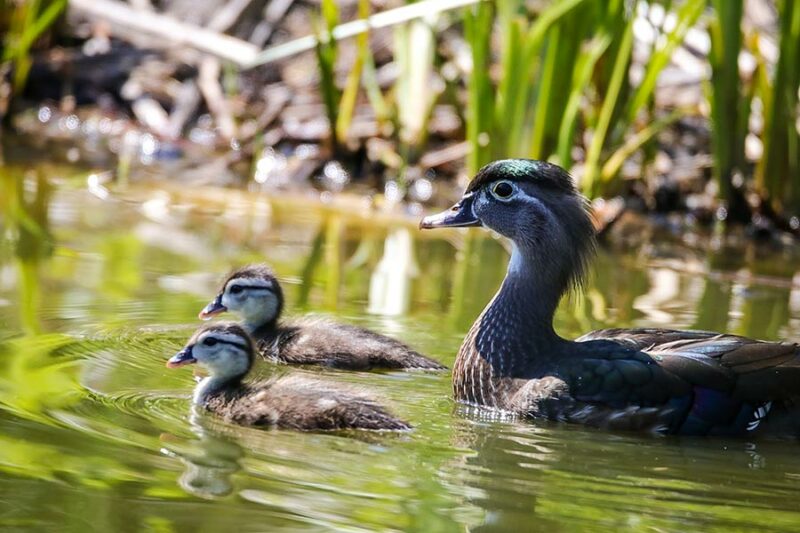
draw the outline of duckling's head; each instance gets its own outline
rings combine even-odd
[[[213,316],[229,310],[239,314],[250,329],[254,329],[277,320],[282,310],[283,304],[283,296],[281,287],[273,271],[265,265],[248,265],[232,272],[224,282],[216,298],[205,307],[199,314],[199,318],[206,320]]]
[[[420,228],[484,226],[512,240],[515,248],[509,271],[531,268],[530,275],[540,275],[543,281],[554,283],[562,290],[582,280],[588,261],[593,253],[595,233],[587,201],[577,190],[572,179],[566,171],[558,166],[542,161],[519,159],[495,161],[483,167],[469,184],[461,200],[447,211],[422,219]]]
[[[191,364],[198,364],[209,372],[211,378],[219,382],[226,382],[242,377],[250,371],[254,357],[254,348],[252,340],[246,331],[236,323],[230,322],[220,322],[201,327],[193,335],[182,350],[169,359],[165,365],[169,368],[175,368]]]

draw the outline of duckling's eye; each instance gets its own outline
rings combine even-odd
[[[203,344],[207,346],[213,346],[217,344],[218,340],[214,338],[210,337],[203,339]]]
[[[233,294],[238,294],[242,292],[243,291],[243,287],[238,285],[234,285],[230,287],[229,291]]]
[[[499,181],[492,187],[491,192],[497,199],[504,200],[508,199],[512,196],[514,192],[514,188],[512,184],[507,181]]]

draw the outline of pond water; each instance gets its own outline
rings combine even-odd
[[[364,201],[342,199],[323,206],[303,195],[274,198],[260,194],[170,185],[165,189],[142,184],[108,188],[79,169],[49,165],[10,164],[0,170],[0,526],[6,530],[198,531],[407,530],[411,531],[508,530],[725,530],[796,531],[800,525],[800,448],[796,442],[670,438],[608,433],[554,424],[500,419],[461,408],[450,400],[450,374],[389,372],[371,373],[259,365],[258,375],[291,372],[324,376],[373,390],[416,429],[401,435],[303,433],[239,428],[190,411],[189,398],[193,385],[191,371],[165,369],[164,364],[197,326],[196,314],[214,293],[219,278],[234,265],[265,260],[274,266],[285,286],[290,314],[320,313],[394,335],[451,366],[465,331],[500,284],[508,255],[501,241],[480,232],[417,232],[413,216],[375,215]],[[725,245],[718,236],[664,234],[655,239],[640,238],[646,227],[629,229],[640,245],[602,247],[584,297],[564,302],[557,316],[557,330],[570,337],[598,327],[654,325],[719,329],[768,339],[795,338],[800,326],[800,292],[793,278],[800,264],[797,250]]]

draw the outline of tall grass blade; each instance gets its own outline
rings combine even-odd
[[[759,181],[770,199],[780,208],[790,207],[794,213],[800,212],[800,186],[797,182],[800,177],[800,135],[797,130],[798,112],[798,87],[800,83],[800,14],[800,5],[791,0],[784,0],[780,5],[780,26],[779,56],[771,89],[769,104],[765,106],[764,153],[763,165],[759,172]]]
[[[395,87],[395,96],[402,149],[406,161],[416,158],[415,148],[424,143],[427,133],[427,121],[436,97],[432,85],[435,54],[435,36],[427,21],[415,20],[406,25],[395,27],[395,54],[396,62],[399,66],[399,75]]]
[[[715,161],[715,173],[722,197],[729,205],[729,212],[737,201],[738,195],[733,185],[733,176],[741,166],[741,155],[743,151],[743,133],[737,131],[739,101],[741,97],[741,84],[739,74],[738,59],[742,41],[742,35],[740,27],[743,9],[743,0],[712,0],[716,14],[710,25],[711,51],[709,58],[712,68],[711,95],[712,143]],[[740,208],[734,210],[739,213]]]
[[[598,193],[599,187],[598,175],[600,158],[605,144],[614,111],[623,86],[626,80],[631,56],[633,41],[632,20],[626,23],[621,42],[614,61],[608,88],[598,117],[598,121],[592,136],[586,159],[586,163],[582,183],[582,189],[592,197]]]
[[[705,8],[705,0],[692,0],[684,3],[675,14],[675,26],[669,33],[664,36],[663,43],[654,50],[647,64],[643,79],[634,92],[628,111],[628,122],[632,123],[636,118],[637,114],[647,105],[654,93],[659,75],[668,64],[675,50],[685,39],[688,32],[696,23]],[[728,2],[728,0],[718,0],[716,1]]]
[[[335,66],[338,54],[336,42],[331,37],[331,32],[338,22],[338,9],[335,0],[322,0],[321,7],[321,18],[317,22],[317,34],[316,53],[320,79],[320,89],[331,131],[331,142],[334,152],[339,150],[339,141],[336,128],[338,121],[340,92],[335,82]]]
[[[490,161],[489,137],[492,124],[493,110],[492,85],[488,74],[491,61],[491,31],[493,24],[494,9],[491,3],[481,3],[465,16],[464,25],[466,38],[472,49],[472,71],[468,81],[467,132],[466,137],[471,149],[467,159],[467,169],[470,174],[476,173],[479,168]]]
[[[598,61],[608,48],[612,40],[612,34],[605,32],[597,36],[588,43],[585,50],[579,55],[573,75],[572,84],[569,93],[569,97],[559,127],[557,150],[558,163],[567,169],[573,164],[571,153],[579,118],[580,106]]]
[[[335,137],[339,143],[346,143],[348,134],[355,110],[365,59],[369,52],[369,46],[368,33],[362,33],[357,36],[356,41],[357,52],[354,64],[348,75],[346,84],[340,100],[339,105],[337,120],[335,124]],[[368,17],[369,13],[369,4],[368,0],[359,0],[359,17],[364,18]]]
[[[525,126],[530,117],[529,106],[535,90],[534,75],[539,64],[538,58],[541,54],[543,44],[549,30],[556,25],[566,16],[588,0],[564,0],[548,5],[529,27],[515,14],[519,7],[518,3],[509,2],[515,9],[506,8],[504,15],[503,33],[509,35],[503,50],[503,66],[502,75],[498,88],[498,94],[495,113],[497,129],[506,132],[505,136],[494,134],[492,141],[505,138],[506,150],[493,149],[496,156],[504,152],[503,156],[529,157],[530,146],[525,142],[526,130]],[[507,4],[500,1],[500,5]]]
[[[602,183],[609,183],[618,175],[625,161],[666,128],[686,114],[686,110],[678,109],[668,115],[653,122],[627,139],[628,140],[611,155],[603,166],[600,173],[600,178]]]
[[[40,38],[45,31],[53,25],[64,10],[67,4],[67,0],[52,0],[42,11],[40,0],[30,0],[26,2],[17,3],[11,15],[11,21],[9,30],[4,40],[4,46],[2,62],[13,62],[15,69],[13,80],[13,89],[16,94],[23,89],[26,82],[31,64],[28,54],[35,41]]]

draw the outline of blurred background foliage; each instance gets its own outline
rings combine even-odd
[[[679,154],[687,129],[700,130],[690,149],[694,174],[713,175],[714,182],[702,192],[721,201],[722,210],[709,209],[721,218],[745,222],[755,213],[774,217],[789,230],[798,230],[800,209],[800,114],[797,107],[800,82],[800,9],[793,0],[545,0],[380,2],[320,0],[307,5],[306,35],[291,34],[256,57],[240,58],[240,77],[258,73],[270,77],[281,60],[292,61],[298,51],[314,49],[316,100],[322,104],[327,125],[319,136],[319,160],[340,160],[350,173],[368,161],[390,169],[403,193],[424,172],[465,177],[490,160],[507,157],[548,159],[571,170],[588,196],[598,197],[656,188],[656,184],[681,174]],[[21,91],[30,67],[30,48],[51,46],[53,25],[64,10],[66,0],[4,0],[0,23],[3,30],[3,72],[10,81],[3,102]],[[274,135],[246,121],[247,111],[234,111],[246,88],[224,80],[232,70],[221,69],[221,96],[229,106],[209,105],[212,120],[231,125],[219,128],[252,155],[249,171],[257,182],[259,165],[285,138],[312,138],[307,120],[305,130]],[[445,110],[455,110],[456,125],[442,135]],[[391,34],[388,51],[376,43],[377,32],[388,28]],[[325,169],[321,179],[336,182],[339,177]],[[223,2],[214,8],[222,12],[233,4]],[[276,112],[290,115],[299,105]]]
[[[635,161],[634,175],[647,176],[657,151],[652,148],[660,133],[685,116],[708,118],[711,134],[711,165],[718,192],[733,220],[746,221],[749,216],[746,194],[756,192],[767,208],[794,214],[800,209],[797,181],[800,174],[798,91],[800,87],[800,15],[794,1],[784,0],[761,7],[776,10],[777,32],[744,23],[744,0],[685,1],[561,0],[542,2],[508,1],[475,3],[454,19],[470,49],[470,64],[459,81],[468,89],[463,102],[456,94],[454,103],[464,106],[468,151],[466,168],[469,175],[491,160],[508,157],[547,159],[573,170],[586,194],[592,197],[619,194],[624,164]],[[448,98],[424,83],[438,63],[432,54],[431,34],[417,34],[410,48],[404,40],[421,24],[417,21],[398,25],[394,52],[398,67],[394,99],[389,100],[407,148],[425,143],[425,125],[410,126],[409,121],[430,119],[429,98]],[[708,68],[703,70],[702,99],[683,104],[678,99],[658,99],[659,82],[681,46],[706,59]],[[340,143],[350,120],[334,113],[353,114],[353,105],[335,105],[328,61],[319,56],[321,88]],[[363,39],[346,88],[352,89],[368,54],[367,39]],[[324,18],[333,30],[336,6],[333,1],[323,1]],[[420,150],[402,150],[401,157],[412,162]],[[745,144],[750,135],[754,155],[748,159]],[[363,77],[366,92],[378,92],[367,84],[371,77]],[[368,9],[361,1],[360,15],[363,19]],[[694,30],[694,41],[687,43],[687,36]],[[387,102],[380,98],[381,115]]]

